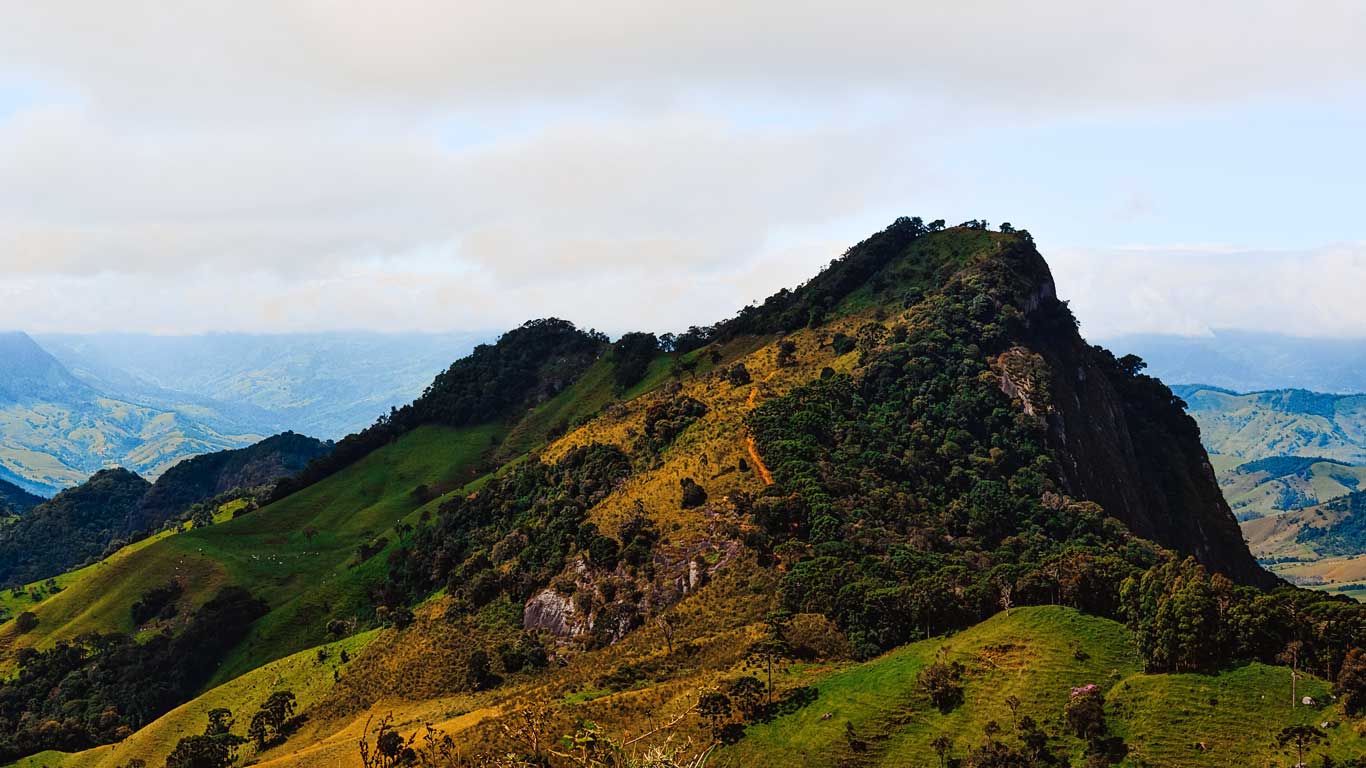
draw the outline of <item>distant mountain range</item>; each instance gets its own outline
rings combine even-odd
[[[1366,392],[1366,339],[1337,339],[1307,338],[1249,331],[1219,330],[1208,336],[1185,336],[1142,334],[1106,338],[1103,343],[1118,355],[1134,353],[1148,362],[1147,373],[1170,383],[1198,383],[1243,392],[1285,389],[1297,389],[1340,394]]]
[[[1366,477],[1366,427],[1366,395],[1337,395],[1290,389],[1245,393],[1204,385],[1176,385],[1171,389],[1188,403],[1188,411],[1200,426],[1202,442],[1208,451],[1225,496],[1239,519],[1248,520],[1312,506],[1357,490]]]
[[[485,337],[478,334],[397,334],[351,333],[272,335],[221,334],[179,337],[125,334],[31,336],[13,332],[0,334],[0,480],[46,496],[79,483],[101,468],[124,467],[152,480],[186,457],[250,445],[270,434],[292,430],[329,439],[359,430],[395,406],[413,399],[435,375]]]

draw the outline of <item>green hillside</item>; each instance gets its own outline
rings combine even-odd
[[[1319,457],[1354,464],[1366,463],[1366,395],[1337,395],[1290,389],[1243,393],[1197,385],[1181,385],[1173,389],[1188,405],[1188,411],[1200,425],[1203,440],[1210,454],[1246,461],[1281,456]]]
[[[311,768],[355,765],[363,749],[388,749],[376,765],[643,768],[713,765],[957,765],[967,768],[1047,765],[1240,766],[1282,762],[1273,738],[1286,726],[1324,723],[1330,753],[1366,757],[1356,718],[1366,709],[1366,607],[1279,583],[1257,564],[1207,467],[1198,429],[1170,388],[1143,373],[1142,361],[1087,344],[1027,232],[904,218],[855,246],[810,281],[713,325],[674,335],[629,334],[616,342],[556,319],[530,322],[450,366],[415,403],[395,410],[279,486],[262,508],[218,508],[213,525],[164,534],[41,588],[27,618],[0,626],[0,659],[13,676],[0,684],[0,750],[31,765],[159,766],[180,739],[201,733],[211,707],[228,706],[241,728],[267,692],[289,688],[301,699],[306,725],[260,756],[245,748],[236,763]],[[1292,708],[1283,660],[1334,676],[1341,702]],[[142,697],[127,672],[162,664],[183,684]],[[1255,470],[1284,479],[1315,464],[1270,461]],[[344,668],[318,657],[317,646],[352,643]],[[403,745],[422,734],[452,739],[448,753]],[[1304,676],[1298,694],[1327,699],[1327,683]],[[213,647],[211,667],[186,648]],[[196,677],[175,667],[175,658],[194,659]]]
[[[91,631],[134,631],[128,609],[142,594],[175,576],[185,583],[184,605],[199,604],[224,583],[234,583],[269,601],[271,613],[256,622],[247,639],[217,673],[221,681],[268,661],[323,641],[327,619],[366,612],[364,598],[367,583],[375,578],[384,556],[377,554],[360,567],[349,567],[359,545],[383,538],[396,539],[391,526],[431,500],[413,493],[420,486],[450,489],[466,482],[500,429],[493,427],[459,430],[426,426],[365,458],[348,472],[243,517],[139,544],[59,581],[62,591],[29,608],[40,620],[36,631],[18,636],[12,622],[0,629],[0,642],[7,647],[44,646]]]
[[[1048,747],[1080,765],[1085,743],[1066,731],[1064,712],[1072,688],[1094,683],[1105,691],[1108,729],[1128,745],[1127,766],[1238,766],[1276,764],[1284,755],[1274,744],[1275,734],[1288,725],[1341,720],[1335,707],[1289,707],[1289,669],[1256,664],[1235,667],[1212,675],[1143,675],[1130,633],[1122,625],[1065,608],[1042,606],[1003,613],[954,636],[913,643],[875,660],[826,673],[797,666],[788,674],[789,683],[812,686],[818,692],[813,702],[793,713],[747,728],[743,741],[722,751],[721,758],[745,766],[938,765],[933,743],[941,735],[953,744],[948,755],[962,759],[999,727],[998,741],[1016,745],[1019,718],[1027,714],[1050,735]],[[916,681],[922,670],[933,661],[958,661],[966,666],[963,703],[946,713],[934,707]],[[1340,757],[1363,754],[1358,735],[1349,727],[1331,729],[1330,754]],[[1328,701],[1328,685],[1310,676],[1300,681],[1298,694]],[[1007,701],[1012,696],[1020,701],[1014,716]]]
[[[1226,498],[1241,522],[1310,507],[1348,494],[1358,489],[1366,479],[1366,467],[1317,457],[1278,456],[1235,464],[1217,470],[1217,477]]]

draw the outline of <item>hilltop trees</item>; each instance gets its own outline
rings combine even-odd
[[[629,388],[643,379],[650,363],[660,351],[659,339],[653,333],[631,332],[624,335],[612,345],[612,359],[614,363],[614,380],[618,388],[623,390]]]

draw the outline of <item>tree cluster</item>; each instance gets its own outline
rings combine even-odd
[[[240,588],[227,587],[199,609],[179,635],[158,634],[142,644],[123,634],[86,634],[71,642],[61,641],[48,650],[23,649],[18,653],[19,671],[14,677],[0,683],[0,761],[10,761],[45,749],[76,751],[119,740],[195,695],[212,674],[222,656],[244,636],[252,622],[265,612],[265,605]]]

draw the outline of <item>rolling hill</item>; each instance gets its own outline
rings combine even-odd
[[[213,707],[231,708],[241,731],[270,693],[294,692],[306,717],[274,741],[242,746],[241,758],[263,766],[332,766],[359,761],[358,742],[388,750],[384,759],[426,765],[793,765],[1033,765],[1037,764],[1242,766],[1283,758],[1275,738],[1290,726],[1323,725],[1323,750],[1337,758],[1366,756],[1356,725],[1364,607],[1284,585],[1256,564],[1218,487],[1196,425],[1167,386],[1142,373],[1140,361],[1085,344],[1028,232],[903,218],[849,250],[813,279],[712,326],[663,337],[610,340],[555,319],[530,322],[449,366],[416,401],[354,435],[285,484],[259,510],[200,529],[166,532],[62,577],[19,619],[0,625],[0,664],[19,673],[0,687],[0,754],[36,767],[162,764],[184,738],[203,733]],[[75,681],[118,679],[120,636],[178,637],[200,625],[204,608],[223,605],[224,587],[239,588],[264,604],[194,694],[175,707],[131,709],[121,687],[79,687]],[[175,605],[170,617],[138,625],[130,608],[157,598]],[[35,670],[58,682],[37,702],[14,695]],[[1293,639],[1298,682],[1276,660]]]
[[[1200,425],[1202,438],[1212,457],[1226,464],[1285,456],[1311,457],[1357,464],[1366,463],[1366,395],[1335,395],[1303,390],[1275,390],[1243,394],[1199,385],[1174,386],[1175,393],[1187,402],[1189,411]]]
[[[169,523],[178,521],[195,505],[227,495],[247,500],[282,478],[300,471],[311,461],[329,453],[332,444],[286,432],[246,448],[201,455],[177,464],[152,483],[125,469],[102,470],[83,483],[32,507],[20,519],[0,528],[0,585],[16,586],[47,579],[109,552],[126,542],[148,536]]]

